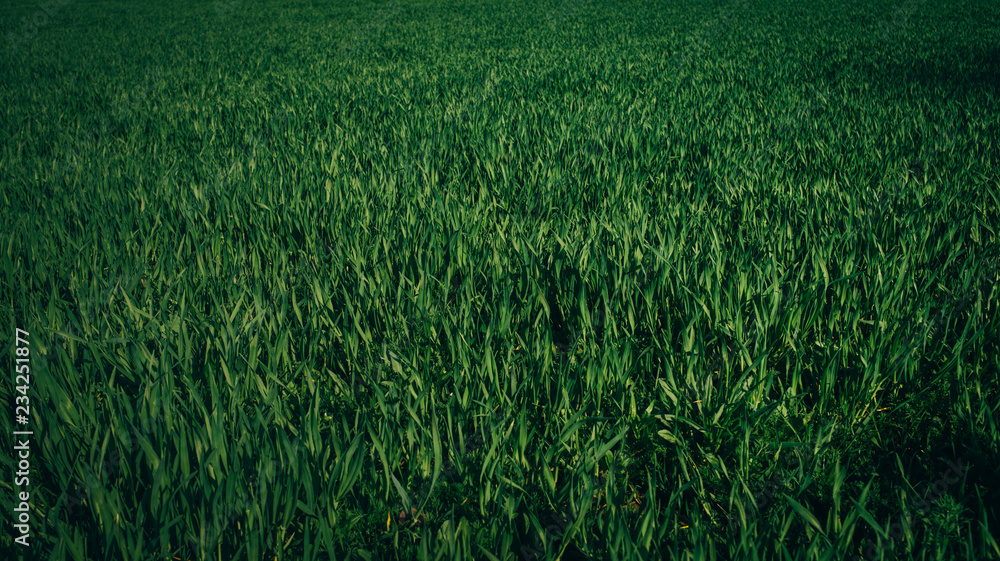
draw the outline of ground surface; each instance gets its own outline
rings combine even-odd
[[[998,222],[1000,10],[994,2],[458,2],[401,0],[387,3],[221,0],[149,6],[131,2],[18,3],[0,8],[5,40],[0,65],[0,224],[0,317],[11,335],[11,365],[29,364],[29,377],[0,386],[5,401],[31,410],[1,415],[3,447],[14,450],[16,430],[31,430],[29,481],[2,477],[5,498],[28,491],[32,559],[846,559],[854,555],[906,559],[997,559],[998,492]],[[0,549],[24,553],[14,529]],[[5,454],[5,474],[19,469]]]

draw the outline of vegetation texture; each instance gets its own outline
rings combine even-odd
[[[31,429],[30,485],[16,485],[17,454],[1,455],[4,527],[13,527],[18,493],[30,492],[30,547],[4,532],[0,548],[13,558],[164,560],[690,560],[997,559],[1000,505],[1000,250],[1000,5],[993,1],[612,1],[248,0],[4,3],[0,73],[0,318],[9,338],[10,375],[1,387],[0,445],[10,452]],[[30,390],[15,382],[15,331],[28,331]],[[17,396],[31,398],[27,424],[15,422]]]

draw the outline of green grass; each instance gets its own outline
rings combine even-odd
[[[356,4],[222,0],[151,7],[122,2],[5,5],[0,88],[1,298],[14,367],[17,328],[28,331],[30,390],[1,384],[3,447],[14,450],[16,430],[32,430],[29,484],[3,478],[6,524],[13,528],[17,493],[30,492],[30,552],[5,533],[0,549],[35,559],[849,559],[869,548],[881,559],[997,559],[1000,374],[998,30],[999,9],[991,2],[552,2],[548,3],[413,1]],[[921,509],[918,498],[960,458],[969,470]],[[30,398],[29,422],[15,424],[15,395]],[[5,474],[17,472],[14,454],[2,457]]]

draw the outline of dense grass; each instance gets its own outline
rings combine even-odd
[[[31,491],[31,552],[5,534],[0,548],[36,559],[846,559],[868,551],[883,559],[997,559],[1000,345],[998,16],[994,2],[564,2],[560,3],[399,1],[377,4],[220,0],[152,7],[130,2],[69,2],[51,9],[37,29],[22,26],[43,10],[36,4],[4,5],[5,55],[0,60],[0,182],[3,186],[0,289],[13,366],[15,328],[30,332],[31,485],[0,481],[5,498]],[[14,373],[0,391],[12,412],[1,417],[4,449],[14,449]],[[927,486],[944,477],[947,489],[921,503]],[[957,478],[947,462],[961,459],[969,469]]]

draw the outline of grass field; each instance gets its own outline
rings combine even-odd
[[[11,372],[1,386],[4,529],[0,547],[11,559],[244,560],[300,559],[687,560],[1000,559],[1000,319],[1000,5],[991,1],[566,1],[536,2],[229,0],[160,3],[48,0],[3,4],[0,68],[0,308]]]

